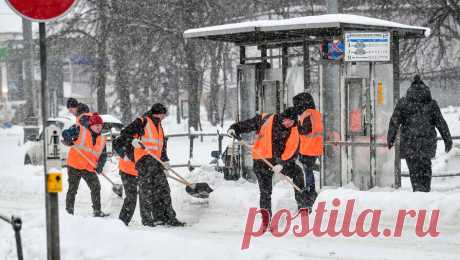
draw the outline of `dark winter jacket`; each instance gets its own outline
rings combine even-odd
[[[132,140],[135,138],[140,137],[144,135],[144,129],[147,123],[147,120],[141,120],[140,118],[136,118],[134,121],[123,129],[120,134],[120,139],[117,143],[115,150],[120,156],[120,153],[124,154],[126,152],[127,157],[133,161],[135,160],[133,154],[134,149],[131,144]],[[163,145],[162,153],[160,159],[164,162],[170,161],[167,155],[167,139],[165,138]],[[157,128],[160,126],[160,120],[152,115],[152,113],[148,112],[143,115],[143,117],[149,117],[153,122]]]
[[[270,161],[273,163],[282,163],[281,159],[280,159],[285,147],[285,144],[290,134],[291,128],[288,129],[283,126],[281,117],[277,114],[275,114],[273,125],[272,134],[272,145],[273,159]],[[262,126],[265,121],[268,117],[262,119],[262,115],[256,115],[254,118],[248,119],[234,124],[230,126],[230,129],[233,129],[238,136],[243,133],[247,133],[255,131],[258,132]]]
[[[429,88],[421,81],[415,81],[409,88],[405,97],[401,98],[397,104],[390,121],[387,139],[388,144],[390,147],[394,144],[398,129],[401,129],[401,140],[400,144],[401,158],[411,158],[415,157],[430,158],[435,157],[437,142],[437,134],[435,128],[437,128],[441,135],[448,150],[452,147],[452,141],[449,129],[442,115],[439,107],[436,101],[431,98],[431,94]]]
[[[63,142],[64,144],[71,147],[78,138],[80,133],[80,129],[77,125],[73,125],[73,126],[68,129],[67,129],[62,132]],[[98,160],[96,170],[99,174],[102,170],[106,162],[107,158],[106,146],[105,148],[105,145],[103,151],[101,154]],[[101,134],[94,133],[89,127],[88,129],[91,133],[93,145],[96,143],[96,139]]]
[[[293,97],[293,103],[294,107],[298,110],[298,114],[300,115],[308,109],[316,109],[314,100],[311,94],[305,92],[297,95]],[[312,129],[312,125],[310,117],[306,117],[302,124],[303,125],[299,125],[299,133],[305,135],[307,135],[311,133]]]

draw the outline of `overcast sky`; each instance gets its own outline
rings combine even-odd
[[[6,0],[0,0],[0,32],[22,32],[22,26],[21,19],[18,15],[13,12],[5,1]]]

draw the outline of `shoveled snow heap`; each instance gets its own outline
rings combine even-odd
[[[433,179],[433,192],[428,194],[412,193],[407,177],[403,179],[403,188],[399,190],[377,188],[367,192],[356,191],[351,185],[340,189],[321,191],[318,202],[324,201],[328,209],[332,208],[332,199],[340,198],[342,212],[347,200],[356,199],[354,221],[360,211],[367,209],[381,209],[382,213],[380,222],[382,227],[393,227],[398,209],[440,209],[438,230],[441,236],[434,238],[419,238],[414,234],[415,220],[408,220],[401,238],[317,237],[310,235],[303,238],[295,238],[290,231],[286,237],[276,238],[269,234],[251,240],[250,249],[240,250],[249,207],[258,207],[258,185],[244,180],[225,181],[220,173],[207,165],[190,173],[184,168],[180,172],[191,181],[208,182],[215,190],[207,201],[190,197],[185,191],[184,186],[170,180],[173,202],[179,219],[189,223],[186,228],[145,227],[141,225],[138,208],[130,227],[125,227],[117,218],[122,201],[113,194],[109,184],[101,178],[103,209],[113,214],[109,218],[101,219],[91,217],[91,202],[87,185],[81,183],[76,203],[76,216],[65,215],[64,204],[67,180],[64,181],[64,192],[59,195],[60,207],[61,259],[107,259],[116,260],[121,259],[297,259],[457,259],[460,237],[460,178],[448,177]],[[25,259],[46,259],[46,240],[44,206],[44,191],[42,167],[22,165],[25,146],[18,146],[16,141],[1,140],[0,149],[0,181],[0,213],[6,215],[19,215],[24,223],[22,234]],[[293,189],[286,182],[277,182],[273,190],[273,209],[289,208],[293,212],[296,208]],[[14,236],[11,226],[0,221],[0,259],[16,259]],[[188,159],[188,143],[184,140],[171,142],[169,155],[174,163],[182,163]],[[208,150],[217,148],[217,138],[205,138],[203,142],[199,141],[196,146]],[[204,164],[209,164],[209,151],[196,153],[193,160]],[[104,171],[120,183],[114,162],[109,162]],[[170,132],[183,132],[183,125],[177,126],[168,120],[165,129]],[[312,223],[315,216],[314,212],[309,218]]]

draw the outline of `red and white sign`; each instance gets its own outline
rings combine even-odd
[[[76,4],[77,0],[5,0],[8,4],[16,13],[25,18],[34,21],[43,22],[55,20],[64,15]]]

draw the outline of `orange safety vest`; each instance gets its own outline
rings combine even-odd
[[[135,167],[135,163],[132,161],[128,159],[126,160],[120,157],[119,160],[119,170],[124,173],[133,176],[138,176],[138,173]]]
[[[319,156],[323,154],[323,125],[320,112],[314,109],[306,109],[299,117],[300,125],[302,125],[304,120],[309,116],[312,124],[312,132],[307,135],[300,135],[300,145],[299,154],[307,156]]]
[[[270,114],[262,113],[262,120],[265,120],[258,132],[256,133],[255,140],[252,151],[253,160],[266,159],[270,159],[273,157],[272,148],[272,133],[274,118],[274,114]]]
[[[92,138],[90,130],[82,126],[79,126],[79,136],[74,145],[70,148],[67,161],[67,166],[80,170],[85,170],[91,172],[95,172],[96,170],[94,166],[96,166],[99,158],[104,148],[106,140],[100,135],[98,136],[94,145],[93,144]],[[76,150],[77,148],[87,159],[81,156]]]
[[[298,128],[295,126],[291,128],[291,132],[288,138],[283,152],[280,158],[284,161],[286,161],[290,159],[295,155],[298,150],[299,144],[299,133]]]
[[[161,157],[164,140],[164,135],[162,127],[160,122],[158,129],[150,118],[148,116],[141,120],[147,120],[146,126],[144,128],[144,135],[140,138],[145,147],[145,151],[143,148],[135,148],[134,151],[135,163],[139,160],[144,156],[148,156],[147,150],[157,157],[159,160]]]

